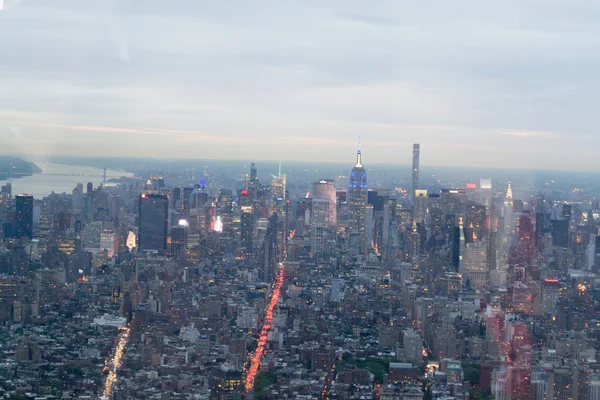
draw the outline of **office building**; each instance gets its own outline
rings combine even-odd
[[[466,206],[466,226],[471,229],[473,229],[474,237],[477,240],[481,240],[486,237],[487,232],[486,221],[487,217],[486,212],[486,206],[484,205],[473,203],[471,203]]]
[[[329,199],[313,198],[311,202],[311,206],[310,221],[311,226],[318,226],[327,228],[330,224],[330,208],[331,204]]]
[[[523,267],[528,267],[532,266],[534,253],[534,231],[532,219],[529,213],[523,213],[519,218],[517,222],[516,232],[518,241],[517,246],[517,264]]]
[[[20,194],[16,196],[15,221],[15,237],[19,239],[24,238],[33,239],[33,203],[34,201],[33,196],[25,194]]]
[[[167,195],[154,193],[142,193],[139,198],[139,203],[138,216],[139,220],[138,247],[139,250],[153,250],[161,252],[166,252],[167,248],[169,199]]]
[[[542,315],[555,315],[557,309],[557,305],[559,300],[560,288],[560,283],[558,279],[547,278],[541,282],[541,294],[540,311]]]
[[[336,205],[337,201],[336,194],[335,182],[330,179],[322,179],[318,181],[313,183],[313,188],[312,199],[325,199],[329,201],[329,225],[337,225],[337,209]]]
[[[413,211],[413,220],[418,223],[424,223],[426,222],[428,206],[428,199],[427,190],[423,190],[417,189],[414,194]]]
[[[569,223],[572,217],[572,208],[571,204],[563,204],[562,209],[562,218],[569,221]]]
[[[337,303],[337,302],[341,301],[342,297],[341,284],[341,279],[338,277],[333,277],[331,283],[332,288],[331,291],[331,299],[332,301]]]
[[[564,219],[560,220],[550,220],[550,227],[552,238],[552,242],[553,246],[567,248],[569,244],[569,220]]]
[[[252,256],[253,246],[254,220],[254,216],[253,211],[251,206],[242,206],[242,211],[240,219],[240,227],[241,245],[243,253],[246,258]]]
[[[455,217],[454,225],[456,225],[461,218],[465,221],[466,207],[466,189],[442,189],[440,196],[440,202],[442,210],[445,215],[454,215]]]
[[[277,248],[278,228],[278,217],[277,213],[273,213],[268,219],[267,227],[263,245],[263,266],[262,277],[265,282],[271,282],[273,279],[276,273],[277,264],[279,260]]]
[[[589,399],[592,400],[600,400],[600,375],[598,374],[594,374],[590,376],[589,385]]]
[[[171,252],[176,260],[182,260],[186,258],[187,246],[189,230],[189,224],[187,220],[181,219],[176,226],[171,229]]]

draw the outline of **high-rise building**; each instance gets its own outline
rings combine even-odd
[[[507,400],[510,398],[509,395],[507,375],[507,372],[505,368],[499,368],[493,370],[492,375],[492,394],[496,400]]]
[[[413,214],[413,220],[419,223],[425,223],[427,214],[428,206],[428,199],[427,190],[422,190],[418,189],[414,191]]]
[[[529,213],[524,213],[518,218],[516,230],[518,243],[517,242],[518,264],[524,267],[528,267],[532,266],[534,253],[534,230],[532,221]]]
[[[358,239],[358,250],[362,252],[366,251],[367,238],[366,235],[366,211],[368,192],[366,171],[362,163],[360,145],[357,152],[357,161],[351,172],[347,196],[349,208],[349,218],[350,234]]]
[[[308,231],[308,227],[310,224],[310,220],[312,201],[305,198],[298,200],[296,210],[296,218],[295,222],[296,230],[295,236],[304,236]]]
[[[423,360],[422,350],[423,348],[423,342],[420,335],[415,331],[410,328],[409,329],[402,331],[402,340],[405,353],[403,359],[408,362],[413,362],[419,364],[421,364]]]
[[[16,196],[15,221],[15,234],[16,238],[22,238],[26,237],[32,240],[33,234],[33,196],[25,194],[20,194]]]
[[[338,302],[340,301],[342,297],[341,286],[341,279],[338,277],[334,277],[331,281],[331,287],[332,285],[331,294],[331,300],[334,302]]]
[[[273,213],[268,219],[268,222],[263,247],[263,266],[262,277],[265,282],[270,282],[275,276],[278,259],[279,261],[277,248],[278,228],[278,217],[277,213]]]
[[[329,201],[329,225],[337,225],[337,201],[335,184],[334,180],[328,179],[322,179],[318,181],[313,183],[313,191],[312,195],[313,199],[325,199]]]
[[[419,188],[419,166],[420,148],[420,144],[413,144],[413,157],[412,178],[411,199],[415,199],[416,192]]]
[[[253,247],[254,218],[252,206],[242,206],[242,211],[240,219],[240,225],[241,223],[240,232],[241,240],[240,240],[243,253],[246,258],[252,255]]]
[[[180,209],[181,207],[182,189],[179,187],[175,187],[172,191],[172,197],[171,199],[172,203],[172,207],[175,209]]]
[[[192,200],[192,196],[194,189],[193,187],[184,187],[182,193],[182,206],[184,210],[184,214],[189,217],[189,212],[192,207],[191,208]]]
[[[155,250],[164,253],[167,249],[168,223],[168,219],[169,199],[167,195],[154,193],[142,193],[139,198],[139,208],[138,212],[139,222],[138,245],[138,250]]]
[[[80,183],[79,182],[73,190],[72,195],[72,208],[74,213],[78,213],[82,210],[83,188],[83,184]]]
[[[326,230],[324,226],[320,225],[311,226],[310,237],[311,253],[314,257],[318,259],[322,257],[325,249]]]
[[[554,395],[554,399],[560,400],[578,399],[577,392],[577,368],[570,368],[564,367],[562,368],[554,368],[554,385],[553,389]]]
[[[462,218],[464,222],[466,218],[466,199],[467,197],[465,189],[442,189],[440,196],[440,202],[442,210],[445,215],[454,215],[455,217],[454,225],[458,224],[458,220]]]
[[[489,208],[492,204],[493,193],[492,186],[492,182],[491,178],[481,178],[480,181],[479,188],[476,195],[476,201],[480,204],[482,204]]]
[[[313,198],[311,202],[311,206],[310,221],[311,226],[315,226],[328,227],[330,224],[330,201],[327,199]]]
[[[429,194],[428,205],[429,212],[430,218],[430,232],[432,236],[437,236],[443,233],[444,227],[445,217],[441,205],[440,198],[440,194],[436,193],[431,193],[433,194]]]
[[[553,397],[553,378],[552,373],[542,368],[539,368],[532,371],[531,378],[531,399],[536,400],[551,400]]]
[[[318,258],[322,257],[325,246],[326,232],[328,225],[329,227],[330,207],[330,203],[329,199],[325,199],[313,198],[311,204],[311,212],[310,217],[311,225],[310,229],[311,251],[314,257]]]
[[[171,252],[177,260],[181,260],[185,259],[187,250],[187,246],[189,229],[189,224],[187,220],[183,219],[178,222],[178,224],[171,229]]]
[[[594,374],[590,376],[589,387],[589,399],[592,400],[600,400],[600,374]]]
[[[544,315],[555,315],[559,299],[560,289],[560,283],[558,279],[546,278],[541,284],[541,293],[540,312]]]
[[[561,220],[550,220],[550,227],[553,246],[567,248],[569,243],[569,221],[565,219]]]
[[[570,221],[572,217],[572,208],[571,204],[563,204],[562,209],[562,215],[563,219]]]
[[[486,235],[487,230],[486,225],[486,221],[487,217],[486,212],[486,206],[474,203],[469,203],[466,207],[466,226],[471,229],[473,229],[473,231],[475,238],[480,240],[483,239]]]

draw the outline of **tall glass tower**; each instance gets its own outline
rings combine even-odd
[[[21,238],[26,237],[31,240],[33,236],[33,212],[34,200],[32,195],[22,194],[16,195],[16,210],[15,214],[16,226],[15,233],[16,231],[16,238]]]
[[[347,194],[349,209],[350,235],[358,238],[359,248],[361,252],[366,251],[367,238],[366,231],[366,211],[368,191],[366,171],[361,162],[360,144],[357,153],[357,161],[351,172],[350,177],[349,186]]]
[[[164,253],[167,249],[168,221],[168,215],[169,199],[167,195],[155,193],[142,193],[139,199],[139,221],[138,248],[141,250],[155,250]]]
[[[420,144],[413,144],[413,158],[412,181],[412,191],[409,198],[415,201],[416,192],[419,188],[419,166],[420,148]]]

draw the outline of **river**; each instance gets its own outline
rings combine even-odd
[[[32,161],[42,169],[42,173],[20,178],[9,180],[1,180],[0,185],[4,185],[10,181],[12,185],[12,190],[13,196],[20,193],[27,193],[31,194],[36,198],[42,198],[54,192],[59,194],[62,193],[71,193],[78,183],[83,183],[85,193],[87,183],[92,182],[95,188],[103,182],[104,170],[92,167],[67,165]],[[133,174],[122,171],[107,170],[107,180],[124,176],[131,177]]]

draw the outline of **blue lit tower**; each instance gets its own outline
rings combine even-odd
[[[367,186],[367,180],[366,171],[361,162],[360,142],[357,153],[357,161],[351,172],[350,177],[349,186],[347,194],[349,209],[350,235],[358,239],[360,253],[366,251],[367,237],[365,229],[366,225],[366,211],[368,191]],[[355,239],[350,241],[355,244]]]

